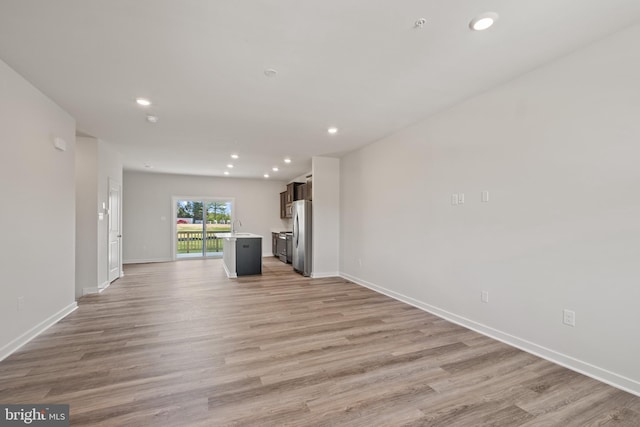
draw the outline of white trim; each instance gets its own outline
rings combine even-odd
[[[106,281],[97,287],[87,287],[83,288],[83,291],[82,295],[101,293],[107,288],[110,286],[111,282]],[[114,281],[116,280],[118,279],[114,279]]]
[[[70,304],[41,322],[23,334],[11,341],[0,349],[0,361],[4,360],[7,357],[18,350],[23,346],[42,333],[72,312],[78,308],[76,301]]]
[[[118,247],[118,269],[120,274],[122,271],[123,260],[122,259],[123,255],[122,234],[122,212],[123,214],[122,205],[122,186],[120,182],[109,176],[107,178],[108,184],[107,189],[109,212],[108,216],[107,231],[107,276],[111,281],[116,280],[122,276],[120,275],[111,279],[110,274],[111,274],[109,258],[111,253],[111,238],[112,232],[111,225],[111,193],[112,189],[116,188],[118,193],[118,233],[120,237],[117,237]]]
[[[435,315],[449,321],[537,356],[559,365],[635,395],[640,396],[640,382],[626,377],[548,348],[490,327],[407,296],[344,273],[340,273],[341,277],[355,283]]]
[[[171,262],[174,260],[170,258],[156,258],[154,259],[143,259],[125,260],[124,259],[123,264],[132,264],[151,263]]]
[[[98,292],[101,293],[107,289],[113,282],[109,282],[107,281],[98,287]]]
[[[228,278],[236,278],[238,277],[236,272],[231,273],[226,264],[226,263],[223,262],[223,266],[226,274]]]
[[[338,272],[312,272],[310,276],[312,278],[324,278],[337,277],[341,277],[340,273]]]

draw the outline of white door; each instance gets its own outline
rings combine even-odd
[[[120,184],[110,179],[109,182],[109,223],[108,260],[109,278],[109,282],[112,282],[120,277],[120,245],[121,245],[120,204],[121,197]]]

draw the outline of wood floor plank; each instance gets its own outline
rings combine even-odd
[[[640,426],[640,398],[598,382],[340,278],[311,279],[300,276],[275,258],[264,258],[263,275],[227,280],[220,260],[201,260],[125,266],[125,275],[101,294],[80,298],[79,309],[0,363],[0,403],[65,403],[71,405],[71,426],[86,426],[464,426]]]

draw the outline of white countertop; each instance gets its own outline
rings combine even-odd
[[[238,233],[215,233],[216,238],[226,238],[224,239],[230,238],[228,239],[234,238],[238,239],[245,238],[262,238],[262,236],[257,234],[241,232],[236,232]]]

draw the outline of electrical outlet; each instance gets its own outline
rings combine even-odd
[[[17,311],[22,311],[24,307],[24,297],[22,296],[17,298]]]
[[[576,316],[575,311],[564,309],[563,312],[563,323],[566,325],[574,327],[575,326]]]
[[[481,294],[481,301],[484,303],[488,303],[489,301],[489,292],[487,291],[482,291]]]
[[[458,204],[460,205],[464,204],[464,193],[458,193]]]

